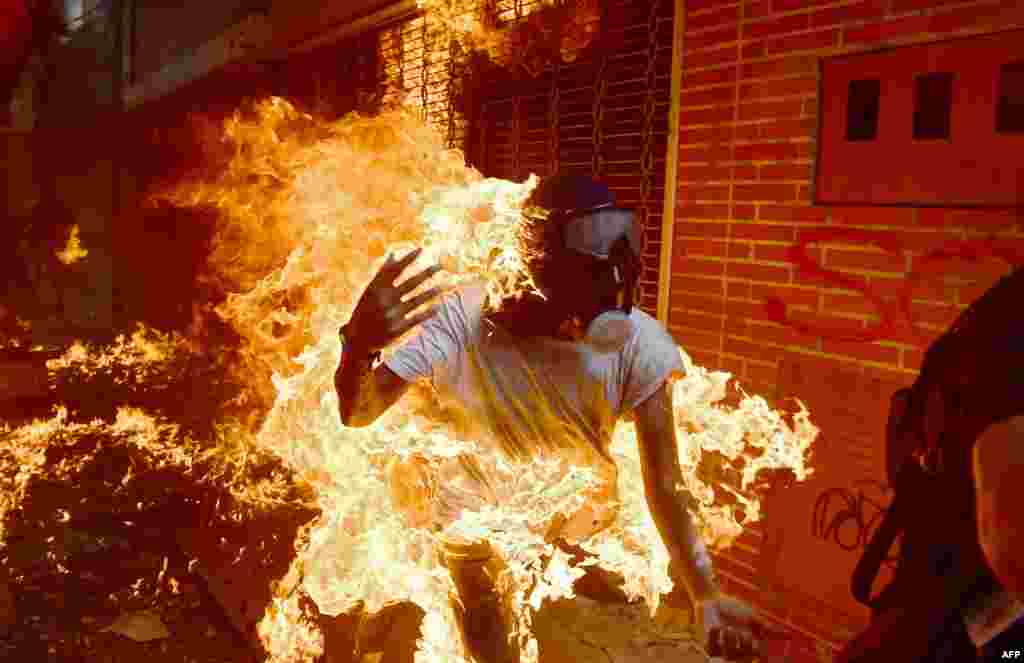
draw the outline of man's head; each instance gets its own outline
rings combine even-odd
[[[528,335],[551,333],[551,329],[570,319],[577,319],[584,328],[601,313],[611,310],[621,310],[625,315],[630,312],[640,268],[640,237],[632,211],[615,207],[615,196],[606,186],[586,176],[559,175],[543,179],[526,204],[519,231],[520,250],[524,259],[527,278],[542,295],[524,295],[516,300],[503,303],[502,308],[510,311],[516,308],[520,313],[503,317],[505,323]],[[512,320],[529,315],[530,321]]]

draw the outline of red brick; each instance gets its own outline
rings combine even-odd
[[[796,235],[794,227],[789,225],[780,225],[757,223],[734,223],[731,228],[731,238],[736,239],[774,241],[793,241]]]
[[[688,16],[693,14],[700,13],[713,8],[718,8],[724,5],[730,5],[735,4],[735,0],[689,0],[686,5],[687,14]]]
[[[731,126],[708,126],[710,127],[696,128],[689,129],[681,133],[682,144],[691,145],[705,143],[718,143],[730,141],[732,139],[734,130]]]
[[[751,357],[760,357],[773,350],[768,346],[758,344],[728,336],[724,340],[723,351],[728,354],[737,355],[744,358]]]
[[[898,13],[937,8],[944,5],[962,2],[962,0],[893,0],[892,13]]]
[[[750,245],[740,242],[730,242],[728,246],[728,257],[731,259],[739,259],[743,260],[750,259],[752,251]]]
[[[692,147],[684,147],[679,150],[679,161],[682,163],[692,162],[703,163],[714,163],[720,161],[728,160],[732,156],[730,146],[717,146]]]
[[[743,60],[750,60],[765,57],[767,54],[767,47],[765,41],[758,41],[756,42],[743,44],[741,48],[741,55]]]
[[[773,10],[771,4],[771,0],[755,0],[748,3],[744,12],[745,17],[749,19],[766,17],[772,14]]]
[[[946,328],[952,324],[963,309],[951,303],[946,304],[932,303],[912,302],[910,306],[911,312],[911,322],[917,325],[928,324]]]
[[[826,208],[803,205],[775,206],[761,205],[759,209],[759,220],[800,222],[801,223],[824,223],[828,217],[830,211]]]
[[[730,216],[733,221],[744,221],[742,222],[752,221],[756,215],[756,205],[743,203],[734,203],[731,205]]]
[[[758,22],[745,23],[742,36],[746,39],[752,39],[804,30],[809,27],[809,18],[807,14],[796,14]]]
[[[747,282],[733,281],[727,281],[725,291],[726,295],[725,296],[730,299],[751,299],[752,289],[752,284]]]
[[[834,47],[838,45],[840,31],[836,29],[811,32],[806,34],[795,35],[767,41],[765,54],[787,53],[799,51],[824,49]]]
[[[826,293],[824,296],[823,310],[830,313],[843,313],[861,315],[878,315],[879,312],[871,300],[866,297],[862,294],[834,294]],[[896,300],[890,299],[890,303]]]
[[[1024,8],[1018,0],[1003,0],[1002,4],[969,6],[932,16],[929,22],[929,32],[938,34],[972,28],[989,27],[1000,28],[1024,22]]]
[[[894,347],[882,346],[877,343],[841,341],[824,338],[822,348],[825,353],[842,355],[860,360],[892,365],[898,368],[900,359],[900,350]]]
[[[718,68],[702,70],[697,72],[689,72],[684,75],[683,80],[683,89],[687,89],[699,86],[720,84],[735,82],[737,71],[735,66],[726,66]]]
[[[741,358],[727,356],[723,356],[716,370],[723,370],[730,373],[734,376],[743,376],[745,360]],[[705,365],[705,368],[712,368]]]
[[[762,303],[772,298],[779,299],[789,306],[798,306],[818,310],[819,292],[817,288],[796,287],[792,286],[765,285],[753,284],[751,291],[752,298]]]
[[[689,353],[692,349],[718,353],[720,345],[720,334],[690,328],[686,325],[687,317],[683,311],[673,312],[675,321],[672,328],[673,336],[678,340],[680,345]]]
[[[724,311],[727,316],[746,319],[757,319],[761,317],[761,305],[757,302],[738,300],[724,300]]]
[[[696,108],[682,109],[680,114],[681,122],[681,132],[685,134],[689,127],[693,125],[697,125],[714,124],[733,121],[735,113],[735,105],[702,108]]]
[[[884,235],[887,239],[898,243],[905,250],[920,254],[924,254],[938,249],[949,241],[959,239],[957,235],[950,232],[932,231],[927,230],[917,231],[907,230],[909,231],[884,231]]]
[[[914,214],[912,208],[890,207],[845,206],[836,209],[832,215],[832,221],[838,224],[866,226],[914,226]]]
[[[798,180],[805,181],[810,180],[812,173],[812,166],[809,164],[766,164],[759,167],[759,175],[761,180]]]
[[[680,202],[684,203],[693,202],[723,201],[729,199],[729,185],[703,186],[692,186],[680,187]]]
[[[708,50],[696,52],[687,52],[684,57],[685,65],[688,70],[692,70],[707,67],[717,66],[729,63],[735,63],[739,56],[739,49],[734,44],[726,47],[712,50]]]
[[[741,338],[749,336],[750,330],[748,320],[743,318],[729,317],[725,317],[724,322],[724,327],[723,331],[726,336],[738,337]]]
[[[688,92],[684,91],[680,97],[680,106],[684,108],[698,106],[706,106],[728,104],[733,104],[735,97],[735,88],[731,86],[725,86],[723,87],[711,88]]]
[[[687,17],[685,24],[688,31],[702,30],[725,25],[732,25],[737,23],[739,19],[740,9],[737,5],[733,7],[727,7],[714,11]]]
[[[767,119],[784,119],[800,117],[803,111],[803,102],[798,100],[777,101],[740,104],[739,115],[739,121],[749,121]]]
[[[1022,219],[1019,211],[1011,210],[947,210],[947,221],[948,225],[976,230],[983,230],[987,232],[994,232],[998,230],[1011,229],[1022,223]]]
[[[753,124],[743,124],[736,126],[734,136],[737,141],[770,140],[801,138],[811,138],[816,122],[806,119],[785,119],[771,122],[761,122]]]
[[[727,245],[725,241],[717,241],[709,239],[695,239],[692,238],[684,240],[681,244],[685,252],[687,258],[702,257],[725,258],[727,253]]]
[[[743,377],[751,384],[776,384],[778,379],[779,367],[777,362],[773,363],[765,363],[753,361],[747,361],[746,370]]]
[[[756,244],[754,251],[754,259],[761,261],[766,261],[790,263],[789,257],[790,245],[776,244]],[[820,263],[821,257],[821,249],[809,249],[804,252]]]
[[[680,324],[685,327],[707,333],[720,333],[723,321],[723,314],[712,314],[699,310],[694,309],[684,305],[676,309],[683,315],[679,319]]]
[[[758,179],[758,170],[757,166],[749,165],[740,165],[733,168],[733,178],[734,182],[749,181]]]
[[[712,352],[696,349],[686,348],[687,353],[696,364],[709,368],[711,367],[720,365],[721,357],[720,353],[716,352]]]
[[[712,219],[726,219],[728,216],[728,206],[700,205],[684,205],[677,208],[677,220],[683,220],[695,218]]]
[[[901,366],[906,369],[909,369],[919,371],[923,363],[924,351],[917,348],[904,348],[902,352]]]
[[[789,184],[755,184],[735,185],[733,191],[734,200],[753,201],[787,202],[796,199],[796,186]]]
[[[840,7],[822,8],[812,13],[810,17],[810,27],[820,27],[844,23],[882,18],[886,11],[886,0],[867,0],[857,4]]]
[[[844,44],[873,43],[928,33],[931,17],[923,16],[911,16],[885,22],[871,24],[860,27],[845,29]]]
[[[825,266],[832,269],[846,269],[893,273],[904,273],[906,261],[902,254],[897,255],[881,252],[860,251],[840,249],[828,249],[825,259]]]
[[[758,62],[746,62],[742,65],[740,79],[779,77],[804,74],[815,74],[818,69],[818,59],[814,57],[798,56],[800,57],[784,57]]]
[[[785,284],[790,282],[792,268],[788,267],[764,265],[738,262],[728,262],[726,272],[730,278],[745,279],[749,280]]]
[[[817,92],[817,79],[813,77],[800,77],[741,84],[740,89],[740,98],[741,102],[767,98],[793,96],[812,94]]]
[[[833,2],[836,0],[772,0],[772,7],[775,12],[783,12],[805,9],[813,6]]]
[[[696,237],[699,238],[717,238],[724,239],[726,236],[726,223],[721,223],[684,222],[675,224],[675,237],[680,238]]]
[[[709,314],[720,316],[725,313],[724,299],[704,294],[700,295],[688,293],[679,293],[672,295],[673,306]],[[720,327],[714,327],[713,330],[717,330]]]
[[[728,166],[709,166],[686,164],[680,164],[679,171],[679,178],[680,182],[693,183],[697,183],[717,181],[729,181],[732,177],[732,169]]]
[[[793,142],[774,142],[770,143],[754,143],[735,146],[734,158],[738,161],[780,161],[788,159],[795,159],[800,157],[801,151],[798,144]]]
[[[672,270],[691,275],[716,276],[723,276],[726,263],[712,259],[701,259],[688,257],[677,254],[673,262]]]
[[[738,38],[738,25],[733,24],[723,28],[694,34],[686,34],[684,41],[684,47],[687,52],[713,48],[724,45],[731,42],[735,42]]]
[[[771,343],[779,345],[796,345],[808,343],[809,337],[801,332],[795,327],[779,324],[765,320],[750,320],[748,328],[751,336],[762,340],[767,343]]]
[[[721,278],[710,278],[697,275],[692,276],[685,274],[673,274],[671,278],[671,288],[673,298],[677,294],[683,292],[692,292],[699,293],[716,294],[720,296],[724,295],[724,286]]]

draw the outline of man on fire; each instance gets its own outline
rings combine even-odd
[[[410,314],[441,294],[436,288],[402,300],[440,270],[436,265],[395,284],[420,251],[415,251],[400,259],[388,258],[363,293],[348,324],[342,328],[343,357],[335,377],[343,424],[354,428],[369,425],[401,398],[414,380],[429,379],[437,391],[456,403],[512,461],[545,452],[572,459],[585,458],[614,478],[616,465],[608,449],[617,420],[631,416],[636,423],[647,503],[670,556],[670,577],[688,593],[710,650],[737,661],[757,655],[759,626],[748,606],[720,594],[711,559],[687,509],[679,463],[670,378],[685,369],[676,342],[658,321],[632,305],[640,268],[640,234],[630,210],[615,207],[615,197],[606,186],[587,177],[560,175],[543,179],[526,206],[518,229],[527,287],[492,306],[486,296],[486,284],[474,283],[458,288],[424,313]],[[460,596],[456,605],[467,650],[480,663],[518,662],[519,651],[509,640],[509,617],[491,577],[500,560],[486,541],[450,541],[442,551]],[[551,526],[551,539],[581,541],[611,524],[615,510],[584,508]],[[419,331],[374,367],[379,351],[418,325]],[[398,466],[394,471],[409,473],[416,468]]]

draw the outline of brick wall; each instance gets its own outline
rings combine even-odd
[[[1024,5],[1017,0],[954,2],[939,0],[761,0],[755,1],[687,0],[679,159],[679,190],[673,254],[669,326],[676,338],[699,363],[733,372],[749,390],[771,398],[779,391],[780,366],[785,358],[877,378],[888,384],[909,384],[919,367],[925,345],[1008,267],[1000,260],[924,259],[941,245],[957,240],[1018,256],[1024,256],[1024,229],[1019,211],[903,207],[829,207],[813,205],[811,195],[818,113],[818,62],[821,57],[1024,27]],[[831,649],[822,643],[842,641],[841,628],[830,631],[812,597],[772,605],[774,615],[815,637],[787,645],[770,660],[817,660]],[[768,591],[761,582],[765,528],[753,528],[719,560],[726,587],[765,605]],[[806,255],[825,268],[859,279],[856,290],[796,270],[790,248],[816,232],[833,229],[864,231],[837,241],[806,243]],[[894,306],[908,292],[912,324]],[[779,302],[770,307],[771,298],[780,299],[790,323],[779,324]],[[857,341],[841,340],[858,330],[868,337]],[[875,246],[878,241],[893,243],[889,252]]]

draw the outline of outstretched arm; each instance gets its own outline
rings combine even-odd
[[[719,591],[710,557],[687,509],[685,501],[687,494],[677,487],[683,483],[679,464],[671,392],[664,385],[636,409],[635,414],[646,499],[651,513],[669,553],[675,582],[682,581],[695,603],[718,598]]]
[[[382,364],[371,370],[368,356],[357,351],[353,353],[351,361],[343,361],[335,375],[335,385],[339,399],[339,405],[342,423],[347,427],[358,428],[370,425],[401,398],[411,385],[396,374],[389,368]]]
[[[735,660],[744,660],[758,654],[766,627],[744,603],[722,596],[715,578],[712,561],[687,508],[687,493],[681,488],[682,478],[679,463],[671,391],[663,384],[654,394],[635,409],[635,416],[646,496],[650,511],[670,555],[670,575],[673,581],[684,585],[692,600],[696,619],[703,629],[709,654]]]

